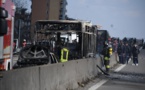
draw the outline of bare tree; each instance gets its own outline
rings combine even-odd
[[[19,40],[19,46],[20,48],[23,39],[25,38],[25,39],[29,36],[25,36],[25,34],[23,33],[27,32],[25,33],[29,32],[28,28],[31,27],[27,24],[29,23],[31,19],[30,20],[31,14],[29,11],[26,10],[30,9],[30,6],[31,0],[13,0],[14,3],[16,7],[15,18],[15,26],[14,24],[15,30],[14,31],[15,35],[14,36],[16,37],[13,37]]]
[[[13,0],[13,1],[15,4],[16,8],[22,9],[26,8],[25,9],[31,8],[30,7],[31,0]]]
[[[19,8],[25,8],[26,4],[26,1],[24,0],[13,0],[13,2],[14,2],[16,7]]]

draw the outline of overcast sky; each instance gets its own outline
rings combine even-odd
[[[94,24],[103,26],[102,27],[102,29],[104,29],[108,30],[111,36],[114,37],[121,37],[119,38],[127,37],[131,37],[144,38],[145,40],[145,0],[67,0],[68,3],[67,8],[67,15],[72,18],[84,20],[90,21]]]

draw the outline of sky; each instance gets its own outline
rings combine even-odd
[[[22,7],[27,9],[26,12],[31,12],[31,4],[32,4],[30,0],[13,0],[11,1],[15,2],[15,6],[17,4],[19,5],[15,7]]]
[[[141,39],[145,39],[145,0],[67,0],[68,4],[66,8],[67,8],[67,15],[71,18],[90,21],[95,25],[99,25],[103,27],[100,28],[103,29],[108,30],[110,35],[113,37],[120,37],[118,38],[131,37]]]

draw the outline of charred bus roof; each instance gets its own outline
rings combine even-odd
[[[76,20],[38,20],[35,25],[36,25],[36,29],[37,31],[41,31],[42,33],[42,31],[49,32],[82,32],[87,33],[87,32],[91,33],[94,32],[92,33],[96,32],[92,30],[95,30],[91,28],[93,27],[93,26],[91,22]]]

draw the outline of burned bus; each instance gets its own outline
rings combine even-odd
[[[50,63],[50,64],[59,62],[60,60],[61,52],[61,48],[66,48],[69,50],[69,54],[67,53],[68,60],[72,60],[90,57],[94,57],[96,53],[96,44],[97,38],[96,34],[97,30],[97,27],[92,25],[90,22],[81,21],[73,20],[38,20],[35,25],[34,40],[34,44],[29,46],[24,47],[20,52],[20,57],[18,61],[16,66],[28,66],[41,65]]]
[[[90,22],[81,21],[73,20],[58,20],[54,21],[50,20],[40,20],[36,22],[36,28],[35,32],[36,32],[35,42],[38,44],[43,43],[41,42],[46,41],[50,44],[48,46],[51,52],[55,53],[58,57],[57,51],[59,46],[62,47],[66,47],[68,48],[70,52],[69,57],[70,61],[72,59],[77,59],[94,55],[96,52],[96,35],[97,27],[93,26]]]

